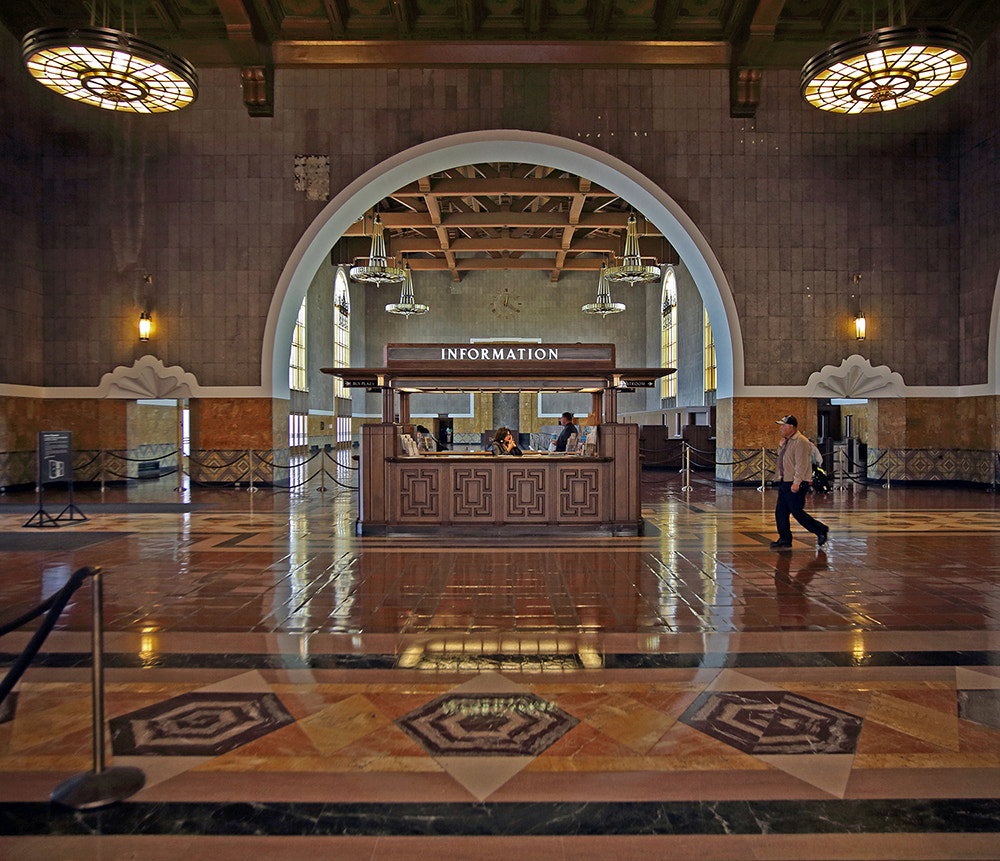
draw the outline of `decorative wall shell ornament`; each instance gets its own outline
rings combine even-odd
[[[901,375],[884,365],[872,366],[869,360],[857,354],[853,354],[842,361],[839,366],[826,365],[818,372],[811,373],[807,386],[807,395],[814,397],[851,398],[874,398],[903,397],[905,384]]]
[[[104,374],[98,387],[99,396],[111,398],[138,399],[185,398],[196,396],[200,387],[194,374],[186,371],[180,366],[166,367],[160,359],[150,355],[145,355],[135,361],[131,367],[119,366],[112,372]]]

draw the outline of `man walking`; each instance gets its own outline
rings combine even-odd
[[[798,431],[796,417],[789,415],[777,421],[782,438],[779,445],[774,477],[779,494],[775,510],[775,520],[779,538],[770,545],[772,549],[790,548],[792,544],[792,536],[789,516],[794,517],[803,527],[817,536],[817,546],[821,547],[826,544],[829,528],[804,511],[805,500],[812,473],[812,443]]]

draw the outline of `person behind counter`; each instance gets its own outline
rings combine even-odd
[[[423,452],[435,452],[439,449],[437,443],[429,429],[422,425],[417,425],[416,429],[417,435],[417,441],[418,451]]]
[[[555,443],[554,452],[566,452],[568,442],[572,434],[578,434],[578,429],[574,423],[574,417],[572,413],[567,411],[562,413],[560,420],[563,428]]]
[[[505,455],[516,456],[521,456],[522,452],[516,444],[513,438],[511,431],[505,427],[501,427],[497,429],[492,446],[492,454],[499,456]]]

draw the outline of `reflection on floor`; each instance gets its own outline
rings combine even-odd
[[[643,537],[488,540],[354,537],[355,497],[350,491],[188,490],[180,500],[166,480],[77,496],[89,519],[52,530],[25,530],[31,498],[0,503],[0,610],[9,616],[38,603],[83,564],[103,568],[108,746],[116,765],[138,765],[146,774],[146,786],[128,801],[99,811],[74,812],[47,803],[54,786],[93,765],[89,674],[90,598],[82,589],[0,716],[0,856],[5,859],[146,858],[386,859],[939,858],[1000,858],[1000,515],[994,495],[981,490],[855,488],[814,497],[809,504],[832,529],[827,548],[799,530],[791,552],[771,552],[773,494],[697,481],[688,493],[675,473],[646,471]],[[31,634],[17,631],[0,639],[0,658],[9,665]]]

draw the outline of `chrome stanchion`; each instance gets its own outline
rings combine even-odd
[[[325,481],[326,475],[326,461],[327,453],[324,447],[320,457],[321,462],[320,483],[319,493],[326,493]]]
[[[690,447],[685,441],[683,444],[685,483],[681,489],[685,491],[690,491],[692,488],[690,482]]]
[[[99,569],[92,577],[92,706],[93,770],[76,775],[57,786],[50,795],[53,802],[77,809],[90,809],[104,806],[126,799],[140,790],[145,783],[145,774],[141,769],[129,766],[119,766],[105,767],[105,738],[103,660],[103,590],[101,573]]]
[[[105,450],[99,450],[100,474],[100,492],[103,496],[106,490],[105,483]]]
[[[252,494],[258,490],[254,487],[253,476],[253,450],[247,450],[249,483],[248,492]]]
[[[760,467],[760,486],[756,488],[759,493],[764,494],[765,492],[766,476],[766,449],[762,448],[761,452]]]

